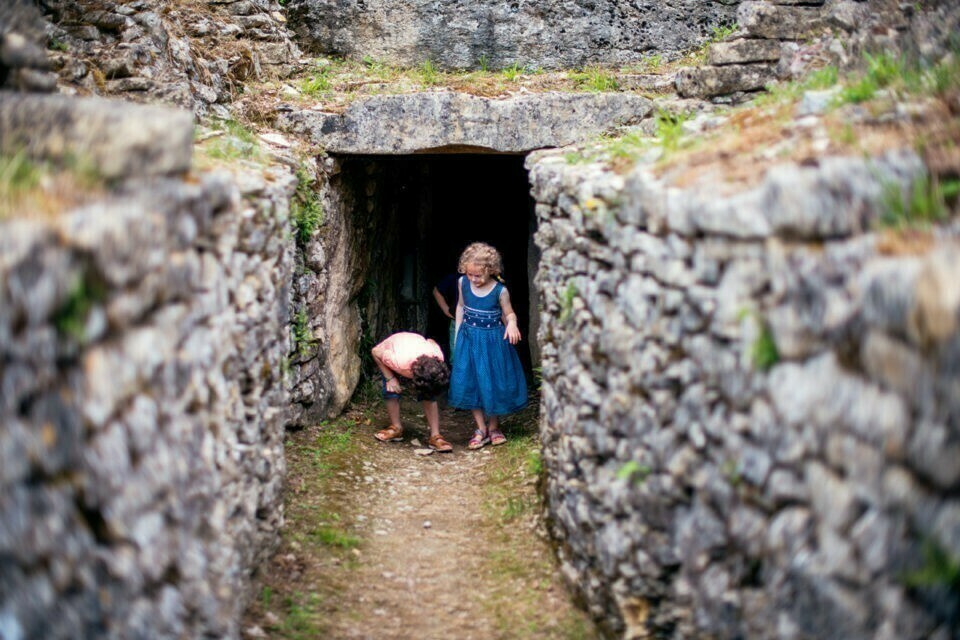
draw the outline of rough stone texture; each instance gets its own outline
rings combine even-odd
[[[274,0],[252,0],[193,3],[148,0],[120,3],[109,0],[49,0],[43,3],[45,16],[50,22],[43,39],[37,43],[48,52],[63,91],[83,95],[114,95],[138,102],[165,102],[202,113],[232,100],[244,81],[263,79],[287,75],[299,66],[300,53],[286,27],[281,5]]]
[[[0,634],[5,638],[239,638],[239,618],[248,599],[249,575],[273,550],[282,521],[283,436],[288,395],[284,381],[284,360],[289,351],[288,285],[294,269],[286,207],[294,180],[285,166],[253,181],[242,173],[193,182],[159,181],[47,219],[17,217],[0,221]]]
[[[772,40],[739,39],[713,44],[708,48],[706,62],[711,65],[741,64],[755,62],[774,62],[780,59],[782,51],[782,45],[777,41]]]
[[[477,151],[524,152],[540,148],[561,146],[588,139],[618,126],[637,123],[651,112],[652,102],[639,95],[614,93],[600,94],[574,94],[552,93],[522,96],[497,100],[450,92],[429,92],[413,94],[374,97],[352,104],[345,114],[333,114],[310,110],[282,112],[277,120],[280,128],[303,136],[331,153],[368,154],[408,154],[425,151]]]
[[[307,318],[307,330],[313,344],[301,353],[292,353],[291,404],[288,413],[288,424],[303,425],[339,414],[351,397],[359,378],[360,366],[359,350],[361,331],[357,295],[364,280],[353,265],[358,255],[366,255],[358,249],[351,209],[354,205],[353,193],[339,185],[339,161],[322,156],[317,162],[316,192],[324,210],[323,223],[302,245],[296,256],[296,267],[292,287],[294,307]]]
[[[737,12],[737,24],[741,33],[752,38],[783,39],[800,39],[823,26],[821,8],[817,6],[787,6],[764,0],[747,0],[739,4]]]
[[[535,152],[528,161],[539,220],[542,387],[542,432],[548,506],[565,573],[612,635],[635,638],[950,638],[959,625],[956,587],[934,582],[908,589],[904,578],[929,563],[921,549],[928,544],[958,558],[960,407],[960,302],[956,274],[960,237],[944,228],[929,254],[883,255],[871,230],[882,209],[882,185],[900,183],[906,188],[926,172],[918,157],[910,151],[873,158],[829,158],[815,167],[779,166],[750,190],[725,195],[707,182],[679,189],[640,166],[624,177],[595,165],[570,165],[556,152]],[[758,366],[755,353],[764,343],[777,345],[780,360],[767,371]]]
[[[108,179],[142,176],[182,174],[189,170],[193,145],[192,115],[188,112],[155,106],[140,106],[102,99],[76,99],[65,96],[0,92],[0,153],[12,154],[22,150],[36,159],[55,159],[62,164],[71,163],[91,169]]]
[[[334,3],[320,0],[292,0],[287,4],[290,20],[306,48],[323,53],[359,58],[366,56],[403,65],[416,65],[428,60],[447,68],[477,68],[483,59],[491,69],[516,64],[529,67],[566,68],[592,64],[625,64],[637,61],[654,52],[670,58],[699,45],[717,25],[732,24],[739,0],[663,0],[632,3],[610,0],[585,3],[572,0],[541,2],[456,1],[439,3],[426,0],[403,2],[396,0],[342,0]]]
[[[40,44],[44,36],[44,22],[37,7],[28,0],[7,0],[3,12],[0,12],[0,89],[48,92],[56,87],[56,76],[49,71],[51,67],[44,49]]]
[[[679,96],[707,98],[734,93],[740,91],[758,91],[778,77],[776,65],[761,64],[742,64],[734,66],[711,66],[684,68],[677,73],[675,84]]]
[[[740,3],[737,12],[737,31],[726,41],[712,44],[707,50],[706,65],[680,70],[676,75],[676,89],[681,96],[735,102],[775,80],[790,80],[800,78],[811,69],[832,65],[843,71],[862,69],[865,64],[865,54],[884,52],[930,63],[939,60],[951,50],[951,39],[960,26],[960,4],[943,2],[920,5],[909,5],[888,0],[835,0],[828,2],[793,0],[751,0]]]

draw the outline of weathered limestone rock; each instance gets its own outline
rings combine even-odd
[[[926,171],[910,150],[869,158],[824,158],[815,166],[772,167],[754,188],[723,194],[708,180],[680,188],[641,165],[625,177],[598,165],[568,164],[559,152],[536,152],[528,160],[538,217],[540,330],[543,381],[542,436],[548,506],[565,573],[613,637],[817,638],[930,637],[956,623],[954,614],[932,602],[927,591],[905,588],[903,575],[924,565],[922,543],[954,553],[960,546],[958,432],[960,349],[959,297],[956,277],[958,240],[956,228],[938,229],[935,249],[923,256],[882,255],[872,231],[882,208],[882,185],[923,181]],[[760,349],[777,351],[768,371],[757,360]],[[602,216],[588,213],[601,198],[609,212]]]
[[[540,148],[561,146],[588,139],[616,126],[637,123],[651,112],[653,102],[643,97],[626,93],[586,94],[549,93],[501,99],[491,99],[450,92],[432,92],[412,94],[374,97],[352,104],[344,114],[333,114],[309,110],[281,113],[277,121],[280,128],[303,136],[331,153],[368,154],[407,154],[426,151],[478,151],[523,152]]]
[[[260,177],[261,191],[242,197],[231,177],[206,177],[191,183],[163,179],[48,218],[8,218],[0,221],[0,557],[0,637],[12,638],[240,637],[240,618],[249,596],[249,575],[275,550],[283,518],[281,490],[285,469],[283,446],[287,394],[283,370],[290,347],[286,296],[293,269],[290,225],[284,212],[295,181],[286,167]]]
[[[122,96],[136,102],[165,102],[202,114],[232,100],[238,86],[242,81],[288,75],[300,65],[300,53],[286,27],[281,4],[275,0],[259,0],[247,2],[173,3],[162,0],[142,0],[118,4],[109,0],[53,0],[43,3],[48,24],[32,42],[47,54],[56,72],[47,76],[69,93]]]
[[[737,12],[737,23],[742,34],[754,38],[783,39],[799,39],[822,27],[822,11],[820,7],[799,5],[791,6],[765,1],[747,0],[739,4]]]
[[[163,107],[145,106],[131,106],[120,102],[101,99],[77,99],[59,95],[43,95],[0,92],[0,152],[12,154],[24,149],[32,157],[50,160],[59,164],[79,163],[81,167],[89,167],[108,179],[185,173],[189,169],[193,145],[193,119],[191,113]]]
[[[777,70],[775,65],[759,63],[746,65],[684,68],[677,73],[675,84],[678,94],[684,97],[695,97],[706,98],[735,93],[739,91],[755,91],[760,90],[777,78]]]
[[[482,61],[492,69],[515,64],[532,67],[567,68],[593,64],[625,64],[639,61],[652,51],[670,57],[695,47],[714,26],[733,23],[738,0],[668,0],[628,3],[606,0],[587,3],[565,0],[503,3],[494,0],[437,2],[426,0],[349,0],[333,3],[316,0],[292,0],[288,5],[290,19],[306,48],[318,52],[358,58],[365,56],[404,65],[416,65],[428,60],[448,68],[478,68]]]
[[[7,0],[0,16],[0,89],[11,89],[23,91],[50,92],[56,87],[56,75],[50,72],[51,66],[47,58],[44,46],[44,23],[36,6],[28,0]]]
[[[776,62],[781,58],[782,46],[778,41],[770,40],[744,39],[737,39],[713,44],[708,48],[706,61],[708,65],[716,65],[741,64],[755,62]]]

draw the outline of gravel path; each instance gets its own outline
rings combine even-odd
[[[383,421],[382,409],[352,409],[341,420],[303,430],[288,437],[287,452],[290,470],[286,500],[287,523],[281,548],[260,579],[262,587],[244,622],[244,637],[378,639],[595,638],[595,633],[583,614],[571,605],[543,531],[534,475],[529,460],[535,457],[536,407],[506,422],[509,445],[469,452],[465,447],[474,426],[469,412],[441,411],[442,432],[455,447],[454,453],[422,455],[427,433],[417,404],[403,405],[405,433],[403,443],[379,443],[372,437]]]

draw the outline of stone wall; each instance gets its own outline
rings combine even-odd
[[[366,56],[403,65],[417,65],[429,60],[444,68],[478,68],[483,64],[495,70],[515,63],[526,67],[567,68],[591,64],[628,64],[640,61],[644,55],[658,54],[670,58],[703,42],[716,26],[733,23],[738,0],[662,0],[643,2],[557,0],[553,2],[516,1],[512,2],[458,0],[451,2],[380,0],[341,0],[335,3],[316,0],[292,0],[287,4],[290,20],[304,47],[317,52],[360,59]]]
[[[705,64],[680,70],[675,77],[676,90],[680,96],[706,98],[725,102],[736,101],[779,80],[795,80],[811,70],[830,65],[844,71],[864,66],[864,54],[906,53],[916,59],[933,62],[942,58],[956,45],[952,40],[960,27],[960,9],[953,3],[938,1],[913,5],[886,0],[745,0],[737,7],[735,31],[722,42],[713,43],[706,48]]]
[[[871,158],[823,158],[814,166],[786,165],[768,169],[757,186],[735,190],[719,186],[673,187],[642,166],[623,176],[594,165],[570,165],[557,153],[536,153],[528,160],[539,217],[542,373],[542,434],[552,532],[560,542],[563,570],[610,633],[629,638],[955,638],[960,607],[956,578],[948,569],[960,556],[960,280],[960,241],[956,224],[937,230],[919,250],[875,229],[889,184],[907,187],[926,171],[912,151]]]
[[[51,91],[57,89],[72,95],[96,95],[118,97],[137,102],[164,102],[202,113],[212,109],[226,115],[222,107],[243,90],[243,83],[288,75],[300,65],[300,51],[291,39],[281,4],[273,0],[227,0],[211,2],[171,2],[167,0],[141,0],[137,2],[115,2],[111,0],[6,0],[5,14],[0,16],[0,86],[32,91]]]
[[[284,376],[289,350],[289,285],[293,278],[293,251],[287,210],[294,179],[288,167],[235,170],[233,174],[191,179],[125,176],[121,186],[91,195],[90,204],[43,216],[26,212],[0,220],[0,636],[7,638],[237,638],[251,572],[272,553],[282,521],[283,438],[288,398]],[[192,124],[186,116],[186,136],[155,137],[153,145],[186,143],[188,163]]]

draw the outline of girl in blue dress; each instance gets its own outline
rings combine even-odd
[[[468,445],[469,449],[478,449],[487,444],[503,444],[507,440],[499,428],[499,417],[522,409],[527,403],[526,380],[515,346],[521,338],[508,290],[496,277],[502,272],[502,260],[498,251],[486,243],[473,243],[466,248],[460,258],[458,271],[463,274],[458,283],[460,294],[456,311],[456,336],[448,402],[450,406],[472,410],[477,428]]]

